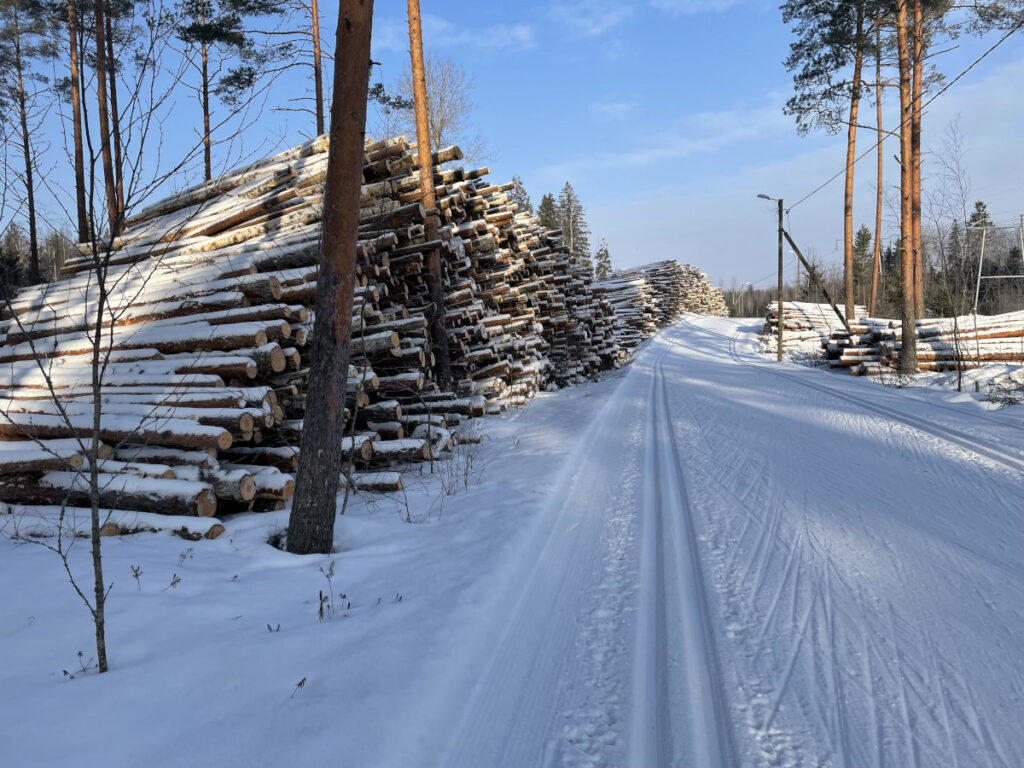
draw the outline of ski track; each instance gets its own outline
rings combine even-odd
[[[1016,426],[986,415],[992,433],[983,433],[956,408],[930,409],[928,402],[882,391],[872,400],[830,382],[819,371],[767,364],[739,353],[739,324],[723,319],[691,319],[663,331],[643,348],[592,424],[581,435],[561,480],[510,560],[495,565],[493,600],[478,607],[479,633],[458,645],[448,685],[441,685],[414,741],[423,763],[447,767],[635,768],[748,766],[865,768],[1014,767],[1024,765],[1024,653],[1024,541],[1019,490],[1024,460],[1015,448]]]

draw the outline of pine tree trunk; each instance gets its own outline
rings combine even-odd
[[[360,190],[364,160],[364,131],[369,74],[373,0],[342,0],[339,14],[330,131],[330,144],[322,226],[322,252],[317,283],[316,310],[306,415],[300,446],[300,457],[287,538],[288,551],[296,554],[329,553],[332,548],[338,484],[344,454],[343,435],[347,374],[349,367],[351,318],[357,247]]]
[[[201,47],[201,97],[203,116],[204,171],[204,180],[209,181],[212,177],[211,144],[209,72],[208,51],[208,46],[204,42]]]
[[[318,4],[318,0],[310,0],[310,7],[312,26],[313,59],[316,126],[317,135],[321,135],[325,132],[321,50]]]
[[[109,77],[110,113],[113,143],[113,165],[117,205],[119,230],[124,224],[124,206],[122,149],[120,125],[120,115],[118,107],[117,92],[116,60],[114,56],[112,25],[109,14],[106,19],[107,67]]]
[[[863,59],[863,45],[864,7],[863,2],[857,2],[857,22],[848,130],[847,147],[847,163],[845,173],[844,212],[844,286],[846,319],[854,318],[856,298],[854,280],[853,248],[853,213],[854,167],[856,156],[856,139],[861,91],[861,83]]]
[[[902,349],[899,366],[902,373],[917,372],[915,293],[915,263],[912,247],[912,168],[911,119],[912,108],[910,60],[908,37],[907,0],[897,0],[897,12],[896,17],[899,69],[901,169],[901,205],[900,242],[902,289]]]
[[[922,228],[921,169],[921,108],[923,95],[924,43],[924,20],[921,0],[914,0],[914,23],[912,103],[913,109],[911,124],[912,218],[912,246],[915,263],[915,317],[924,317],[924,289],[925,279]]]
[[[81,99],[79,83],[80,78],[79,69],[77,15],[75,0],[68,0],[67,7],[69,42],[69,74],[71,93],[75,185],[76,191],[77,235],[79,243],[89,241],[89,231],[86,199]]]
[[[111,237],[116,233],[118,226],[118,215],[116,191],[114,181],[109,118],[107,100],[107,73],[106,48],[103,0],[95,0],[94,11],[96,30],[96,62],[97,106],[101,145],[101,153],[105,187],[109,226]]]
[[[882,67],[881,62],[881,11],[875,19],[876,28],[875,43],[875,74],[876,78],[875,89],[876,104],[877,164],[876,204],[871,286],[868,310],[869,315],[875,317],[877,310],[877,302],[881,255],[882,212],[884,191],[883,182],[884,160],[883,103]]]
[[[408,16],[412,75],[422,204],[428,211],[426,226],[426,237],[428,242],[437,239],[437,217],[433,214],[436,207],[430,134],[428,124],[428,107],[423,54],[419,0],[408,0]],[[430,324],[435,362],[435,378],[442,388],[449,389],[452,380],[450,366],[448,341],[445,323],[445,311],[443,299],[443,280],[439,249],[433,248],[428,255],[428,278],[431,301]]]
[[[33,160],[27,115],[27,96],[24,85],[23,70],[24,66],[21,51],[21,29],[15,28],[13,40],[15,56],[16,82],[23,156],[25,165],[25,182],[29,232],[29,283],[34,284],[41,282],[38,247],[33,171]],[[18,25],[18,16],[15,10],[15,24]]]

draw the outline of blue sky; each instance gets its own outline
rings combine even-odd
[[[817,133],[801,138],[781,108],[791,91],[791,79],[782,66],[791,37],[774,0],[522,0],[510,4],[481,0],[422,0],[426,52],[453,58],[473,79],[474,125],[485,141],[495,182],[521,175],[536,204],[544,192],[556,193],[567,179],[573,183],[587,211],[594,246],[605,237],[617,268],[673,257],[700,266],[717,281],[771,283],[775,256],[775,208],[755,195],[762,192],[792,204],[844,166],[844,138]],[[1024,213],[1024,153],[1020,136],[1024,118],[1020,84],[1024,79],[1024,35],[1018,33],[931,106],[925,116],[925,148],[935,149],[950,122],[959,118],[972,197],[985,200],[1000,223]],[[842,184],[839,180],[790,212],[791,231],[799,244],[826,262],[837,261],[842,234]],[[266,109],[238,142],[216,148],[215,171],[299,142],[312,131],[308,117]],[[374,27],[375,80],[393,83],[407,64],[406,0],[376,0]],[[195,141],[199,115],[194,98],[180,89],[157,121],[164,133],[160,159],[165,165]],[[859,163],[855,224],[874,222],[874,158]],[[966,37],[938,62],[947,75],[957,74],[995,40]],[[70,188],[67,162],[58,157],[45,172],[56,195],[41,194],[47,220],[58,223],[64,216],[54,199]],[[272,89],[268,104],[279,104],[309,88],[302,70],[288,72]],[[337,5],[322,1],[322,29],[327,47],[332,49]],[[886,144],[886,186],[898,181],[895,140]],[[188,173],[176,175],[174,187],[195,181],[200,170],[194,162]],[[58,147],[63,140],[53,112],[49,139]],[[888,234],[896,227],[894,217],[887,212]],[[861,149],[874,143],[862,133]]]
[[[818,132],[802,138],[781,108],[791,91],[791,78],[782,65],[791,38],[775,2],[756,0],[652,0],[648,2],[597,0],[504,3],[452,0],[423,3],[425,47],[458,62],[475,78],[476,123],[494,155],[489,164],[498,179],[520,174],[535,201],[570,179],[586,207],[594,241],[606,237],[616,266],[624,267],[662,258],[678,258],[699,265],[717,280],[758,280],[772,271],[775,250],[775,207],[755,196],[761,192],[794,202],[844,166],[845,140]],[[972,192],[1005,220],[1024,212],[1024,153],[1019,135],[1024,117],[1018,86],[1024,76],[1024,36],[1017,34],[933,105],[925,119],[926,146],[936,144],[950,122],[959,116]],[[798,242],[825,260],[836,259],[836,239],[842,237],[841,180],[790,212],[791,229]],[[385,82],[405,65],[405,2],[377,2],[374,49]],[[874,222],[874,158],[861,162],[855,222]],[[942,71],[955,75],[994,41],[963,37],[959,49],[941,57]],[[894,141],[886,153],[887,184],[898,181]]]

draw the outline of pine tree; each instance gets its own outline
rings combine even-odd
[[[563,243],[567,246],[574,261],[588,270],[593,271],[593,265],[591,260],[589,239],[590,231],[586,222],[584,210],[571,184],[567,181],[563,187],[557,202],[557,208],[559,224],[563,234]]]
[[[513,202],[517,204],[520,212],[524,212],[533,215],[533,208],[530,197],[523,184],[521,177],[513,175],[512,182],[514,186],[511,192],[510,196]]]
[[[240,105],[272,63],[286,58],[293,48],[290,42],[257,44],[256,31],[251,28],[251,19],[281,15],[284,11],[284,0],[178,0],[180,22],[175,34],[198,58],[187,59],[200,76],[200,83],[197,89],[203,113],[204,176],[207,181],[212,177],[211,149],[212,139],[210,93],[215,93],[229,106],[236,107]],[[261,39],[274,39],[265,35]]]
[[[541,224],[545,229],[552,230],[558,229],[560,225],[558,210],[554,196],[551,193],[543,195],[540,203],[537,209],[537,216]]]
[[[39,264],[34,175],[36,168],[35,148],[33,144],[33,136],[42,118],[36,105],[42,86],[48,82],[46,77],[33,69],[32,63],[55,56],[55,46],[48,36],[48,18],[45,6],[37,0],[0,0],[0,117],[14,129],[23,160],[21,181],[25,192],[24,200],[29,233],[28,276],[29,283],[38,283],[41,278]]]
[[[602,279],[611,275],[613,271],[610,254],[606,241],[603,238],[596,254],[595,261],[595,276]]]

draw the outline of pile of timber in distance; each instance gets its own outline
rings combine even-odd
[[[612,306],[617,319],[616,340],[623,353],[633,350],[643,341],[687,312],[715,316],[728,316],[728,309],[721,290],[711,284],[706,275],[694,267],[671,260],[648,265],[629,271],[620,271],[596,284],[595,288]]]
[[[172,196],[131,216],[122,234],[102,248],[109,257],[102,348],[110,353],[102,377],[100,504],[106,508],[201,516],[282,508],[293,493],[310,355],[327,140],[323,137]],[[357,489],[399,489],[402,476],[386,470],[450,450],[460,421],[524,403],[534,392],[615,366],[620,358],[614,309],[568,252],[559,232],[546,230],[510,200],[511,185],[490,185],[483,170],[444,167],[462,158],[457,147],[442,149],[433,156],[437,206],[432,212],[422,207],[416,149],[403,137],[366,144],[345,440]],[[60,282],[26,288],[6,307],[0,322],[0,441],[0,503],[88,505],[88,488],[83,479],[83,435],[91,434],[93,408],[90,331],[94,332],[99,299],[91,246],[83,243],[80,256],[65,263]],[[442,255],[449,348],[456,391],[441,391],[432,380],[433,356],[428,342],[426,256],[435,247]],[[439,219],[439,239],[425,242],[427,215]]]
[[[783,349],[790,345],[802,346],[809,342],[827,343],[831,333],[845,330],[841,320],[829,304],[784,301]],[[777,302],[770,302],[768,307],[761,335],[772,338],[777,338],[778,326],[778,309]],[[863,317],[867,314],[865,307],[858,305],[855,308],[854,318]]]
[[[947,371],[972,369],[987,363],[1024,363],[1024,311],[993,316],[971,315],[954,318],[931,318],[918,320],[916,324],[918,368],[923,371]],[[902,323],[897,320],[861,317],[851,323],[850,332],[834,330],[825,343],[829,366],[848,368],[853,375],[879,375],[890,369],[897,369],[902,345]]]

